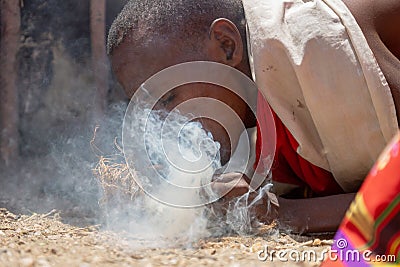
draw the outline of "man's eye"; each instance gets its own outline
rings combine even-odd
[[[170,94],[168,95],[161,100],[161,101],[163,105],[167,105],[171,103],[175,98],[175,95],[174,94]]]

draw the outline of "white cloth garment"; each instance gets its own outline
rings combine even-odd
[[[383,149],[396,133],[398,126],[393,98],[385,78],[373,55],[361,30],[350,12],[341,0],[295,0],[291,1],[275,0],[243,0],[246,15],[250,61],[255,81],[271,106],[299,144],[298,154],[313,164],[331,172],[341,187],[347,192],[352,192],[358,188]]]

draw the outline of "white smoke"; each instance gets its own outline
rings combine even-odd
[[[121,226],[139,238],[143,238],[147,240],[157,240],[157,247],[163,240],[171,243],[171,239],[180,242],[190,242],[210,236],[207,226],[208,221],[205,207],[202,203],[208,203],[213,196],[209,186],[215,171],[221,167],[219,152],[220,145],[212,139],[212,135],[204,130],[200,123],[192,121],[187,117],[175,112],[155,111],[136,104],[135,110],[125,117],[125,122],[123,135],[124,153],[128,164],[132,169],[136,181],[146,194],[139,195],[131,202],[126,204],[124,214],[119,211],[118,219]]]

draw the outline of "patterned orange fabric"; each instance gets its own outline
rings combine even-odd
[[[332,249],[339,254],[346,255],[346,251],[359,251],[360,255],[366,252],[371,252],[371,257],[366,259],[362,257],[356,261],[339,257],[341,260],[333,262],[332,259],[326,261],[323,266],[373,266],[377,264],[392,264],[400,262],[400,134],[398,134],[381,156],[371,171],[348,211],[335,237],[336,242]]]

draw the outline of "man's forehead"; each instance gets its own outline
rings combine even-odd
[[[159,47],[155,47],[152,45],[138,45],[135,43],[125,42],[116,48],[111,57],[112,67],[114,72],[126,91],[136,90],[140,84],[153,75],[164,68],[167,60],[163,58]]]
[[[113,68],[116,70],[126,65],[130,65],[143,64],[151,62],[152,57],[157,51],[159,47],[155,46],[153,43],[149,43],[145,44],[139,40],[136,41],[126,40],[117,47],[114,50],[111,57],[112,59]]]
[[[180,45],[165,38],[159,36],[151,39],[153,40],[144,44],[139,41],[128,40],[119,45],[114,51],[111,58],[113,69],[119,81],[123,86],[126,92],[134,91],[145,81],[153,75],[166,68],[177,64],[193,60],[188,53],[183,52]]]

